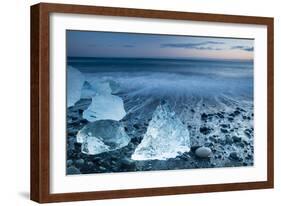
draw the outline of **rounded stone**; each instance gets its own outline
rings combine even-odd
[[[243,159],[239,156],[237,152],[231,152],[229,156],[230,159],[238,161],[242,161]]]
[[[195,152],[196,156],[197,156],[201,158],[206,158],[210,157],[210,156],[212,153],[211,149],[207,147],[201,147],[197,148]]]
[[[82,166],[85,162],[83,159],[79,159],[75,161],[76,165],[78,166]]]
[[[67,166],[71,166],[73,164],[73,160],[69,159],[70,160],[67,160],[66,164],[67,162]]]
[[[106,168],[102,166],[99,166],[99,170],[103,172],[107,171],[106,170]]]
[[[76,174],[80,174],[80,170],[73,166],[71,166],[67,168],[67,174],[69,175]]]
[[[87,165],[91,167],[94,166],[94,163],[90,161],[86,163],[88,164]]]
[[[234,142],[241,142],[242,138],[241,137],[233,136],[232,138]]]

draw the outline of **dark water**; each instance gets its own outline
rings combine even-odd
[[[242,75],[252,75],[253,61],[247,60],[217,60],[195,59],[165,59],[131,58],[95,58],[73,57],[68,57],[68,65],[78,68],[81,72],[85,73],[106,72],[139,72],[140,70],[145,71],[152,72],[156,71],[159,72],[183,72],[182,68],[185,69],[185,73],[192,74],[194,71],[195,75],[197,72],[202,73],[206,72],[208,73],[213,70],[226,72],[228,71],[235,70]]]

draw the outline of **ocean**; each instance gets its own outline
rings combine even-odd
[[[122,85],[124,90],[140,90],[139,96],[150,93],[154,95],[163,95],[164,92],[169,96],[177,95],[179,93],[191,95],[215,95],[221,93],[226,93],[235,96],[242,96],[250,100],[253,96],[253,61],[224,60],[178,59],[151,59],[129,58],[93,58],[73,57],[68,59],[68,65],[75,67],[91,78],[111,78],[118,82]]]

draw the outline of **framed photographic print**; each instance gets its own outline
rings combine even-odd
[[[40,203],[148,196],[272,188],[274,183],[273,166],[273,19],[268,17],[258,17],[149,10],[41,3],[31,7],[31,199]]]

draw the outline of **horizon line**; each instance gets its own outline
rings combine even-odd
[[[171,57],[104,57],[86,56],[67,56],[67,58],[100,58],[104,59],[108,58],[117,59],[159,59],[176,60],[226,60],[231,61],[229,60],[240,61],[252,61],[255,59],[242,59],[220,58],[213,58],[195,57],[181,57],[177,58]]]

